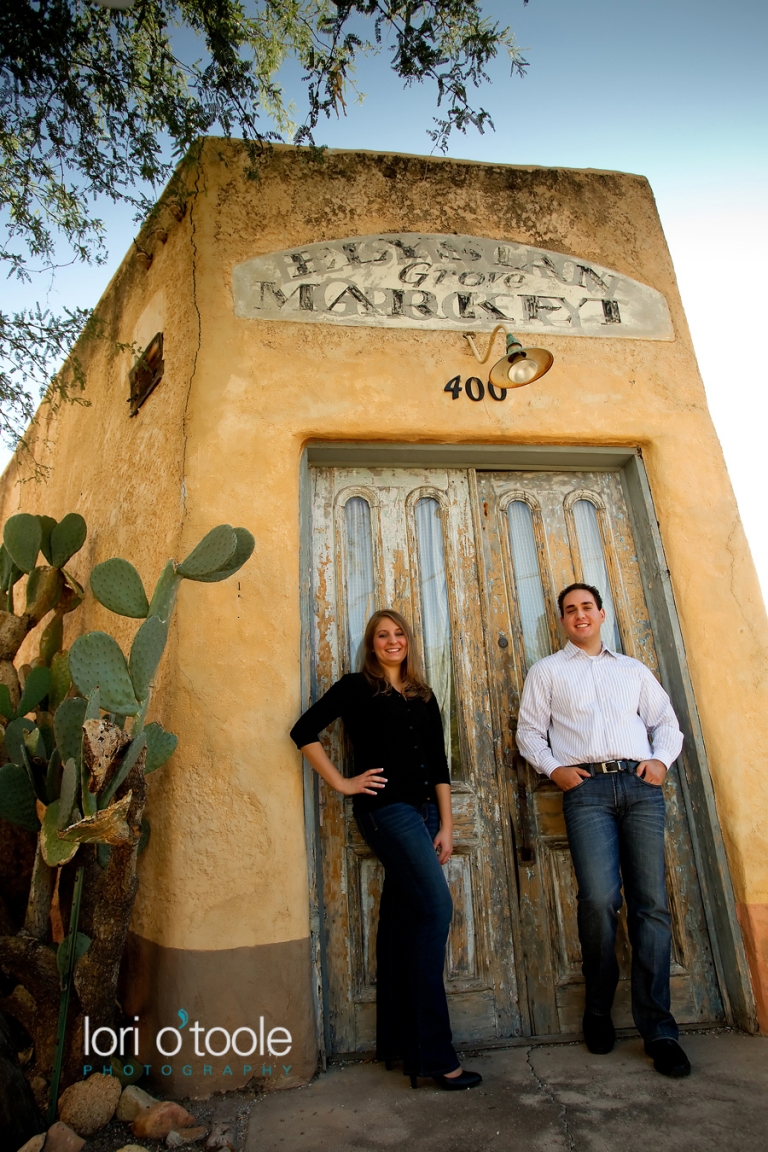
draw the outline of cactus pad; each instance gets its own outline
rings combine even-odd
[[[46,771],[45,786],[45,802],[49,803],[60,797],[62,776],[62,767],[61,758],[58,750],[54,747],[51,753]]]
[[[42,530],[38,517],[25,513],[19,513],[9,518],[5,523],[3,535],[5,547],[16,566],[24,573],[30,573],[34,567],[40,548],[42,540]]]
[[[25,681],[17,712],[17,716],[23,716],[37,707],[48,693],[51,682],[51,672],[46,666],[42,665],[31,669]]]
[[[45,566],[33,568],[29,576],[26,589],[26,610],[37,622],[41,621],[46,614],[58,604],[64,587],[64,581],[61,572],[56,568]]]
[[[0,682],[0,714],[10,721],[16,717],[16,711],[12,703],[9,690],[6,684]]]
[[[129,669],[134,690],[139,701],[145,699],[163,653],[167,638],[168,624],[156,616],[149,616],[135,634],[130,654]]]
[[[237,538],[232,527],[223,523],[211,530],[198,544],[189,555],[176,569],[178,574],[188,579],[197,580],[209,575],[224,567],[233,556],[237,547]]]
[[[87,534],[87,527],[84,519],[79,513],[69,513],[52,529],[50,537],[50,562],[54,567],[61,568],[83,547]]]
[[[109,610],[120,615],[133,618],[145,618],[149,611],[149,603],[139,574],[133,565],[118,557],[99,564],[94,567],[90,575],[91,588],[96,599]]]
[[[41,550],[49,565],[51,563],[51,533],[56,526],[57,522],[54,518],[40,514],[37,518],[41,527]]]
[[[173,561],[169,560],[162,571],[155,588],[149,608],[149,615],[155,615],[164,621],[168,621],[173,610],[177,593],[182,577],[177,575]]]
[[[69,667],[74,683],[80,692],[89,697],[97,686],[100,690],[102,708],[120,715],[133,715],[139,710],[139,703],[136,699],[125,658],[117,642],[108,634],[97,630],[80,636],[73,644],[69,653]]]
[[[234,529],[237,540],[237,545],[234,553],[223,567],[207,575],[196,578],[203,582],[216,582],[226,579],[234,574],[243,566],[253,553],[255,545],[254,537],[247,529],[239,527]]]
[[[60,651],[63,641],[63,615],[57,611],[43,632],[40,641],[39,652],[41,658],[49,667],[55,654]]]
[[[36,812],[35,794],[25,769],[14,763],[8,763],[0,767],[0,817],[30,831],[36,832],[40,826]]]
[[[79,846],[78,842],[67,842],[62,839],[58,829],[60,801],[56,800],[47,806],[43,819],[40,837],[40,846],[45,863],[50,867],[59,867],[69,862],[75,855]]]
[[[33,722],[24,718],[19,718],[10,722],[5,729],[5,738],[6,754],[11,761],[18,766],[24,768],[26,759],[24,751],[23,738],[25,732],[32,731],[35,726]]]
[[[175,750],[178,744],[178,737],[174,734],[165,730],[159,723],[154,722],[147,725],[144,731],[146,737],[147,753],[145,768],[145,776],[159,768],[168,760]]]
[[[53,722],[56,745],[62,760],[65,764],[71,759],[75,761],[76,767],[81,763],[82,743],[82,725],[84,724],[87,701],[81,697],[64,700],[56,711]]]
[[[59,801],[59,813],[57,823],[57,830],[62,830],[68,826],[76,802],[79,783],[79,773],[75,759],[69,759],[65,765],[62,778]]]
[[[49,710],[54,713],[66,697],[71,687],[71,677],[69,672],[68,651],[59,651],[53,657],[50,664],[51,672],[51,685],[49,691]]]

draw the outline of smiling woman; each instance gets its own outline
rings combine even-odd
[[[448,1090],[471,1088],[482,1082],[480,1075],[462,1069],[451,1043],[451,1031],[443,975],[452,908],[451,897],[440,866],[448,863],[454,847],[450,781],[437,699],[422,677],[411,628],[399,613],[386,608],[374,614],[368,622],[363,641],[363,673],[344,677],[301,717],[290,734],[308,762],[332,789],[355,798],[355,814],[360,832],[385,869],[377,931],[377,1058],[390,1066],[401,1059],[414,1088],[418,1077],[431,1077]],[[354,749],[357,770],[377,758],[381,764],[345,780],[331,762],[317,738],[319,732],[341,716]]]

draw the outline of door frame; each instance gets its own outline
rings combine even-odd
[[[649,482],[640,447],[377,443],[316,441],[306,444],[300,463],[300,550],[301,682],[302,708],[308,707],[315,689],[312,655],[313,614],[312,595],[312,546],[311,467],[441,467],[490,471],[620,471],[637,550],[637,557],[657,651],[661,681],[672,702],[685,738],[686,757],[680,776],[713,956],[727,1023],[748,1032],[757,1032],[755,1001],[736,906],[702,730],[686,658],[684,643]],[[317,1044],[324,1069],[328,1051],[322,888],[318,881],[318,793],[315,772],[304,762],[304,799]]]

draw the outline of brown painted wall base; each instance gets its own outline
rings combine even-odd
[[[267,1091],[305,1084],[317,1070],[317,1052],[310,974],[310,942],[308,938],[273,944],[216,951],[197,951],[166,948],[132,933],[128,940],[122,978],[122,1004],[127,1015],[139,1017],[141,1062],[150,1066],[149,1083],[169,1097],[202,1097],[240,1087],[253,1080]],[[239,1028],[251,1028],[259,1038],[262,1016],[265,1055],[260,1050],[243,1057],[231,1050],[217,1057],[206,1050],[206,1043],[215,1052],[223,1051],[229,1037]],[[269,1054],[265,1045],[271,1028],[286,1028],[293,1038],[290,1053],[277,1057]],[[254,1040],[243,1031],[234,1039],[238,1049],[248,1052]],[[157,1033],[163,1028],[179,1030],[162,1033],[159,1044],[169,1053],[182,1041],[177,1055],[165,1055],[156,1048]],[[93,1055],[84,1061],[99,1072],[108,1060]],[[181,1029],[180,1009],[187,1013],[189,1023]],[[190,1030],[197,1021],[204,1030],[196,1037]],[[126,1056],[133,1055],[133,1048],[126,1048]]]
[[[747,904],[737,903],[737,914],[742,930],[747,957],[750,968],[755,996],[759,1029],[761,1033],[768,1034],[768,904]]]

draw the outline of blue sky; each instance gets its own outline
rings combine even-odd
[[[510,25],[530,65],[526,78],[509,77],[508,63],[501,59],[490,69],[493,83],[478,96],[495,121],[496,132],[454,137],[449,154],[482,161],[625,170],[647,175],[654,190],[676,270],[708,396],[762,584],[768,599],[768,537],[765,528],[762,464],[768,408],[768,372],[759,337],[767,328],[762,300],[768,256],[768,8],[767,0],[643,0],[529,0],[498,0],[484,4],[485,12]],[[427,85],[402,89],[389,76],[386,53],[361,65],[357,81],[366,98],[362,106],[348,102],[348,116],[323,124],[317,138],[328,146],[424,153],[431,151],[426,133],[434,114],[434,91]],[[109,226],[110,261],[103,269],[64,269],[52,291],[46,281],[40,293],[55,308],[62,302],[94,305],[130,244],[134,229],[129,210],[104,212]],[[301,109],[301,88],[296,70],[287,68],[284,83]],[[20,301],[17,288],[0,285],[0,307],[12,307]]]

